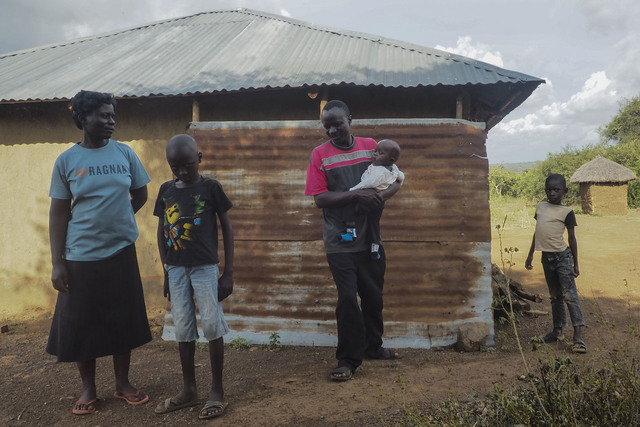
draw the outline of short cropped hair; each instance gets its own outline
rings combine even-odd
[[[350,111],[348,107],[343,101],[337,100],[332,100],[327,102],[323,108],[323,111],[327,111],[332,109],[334,108],[338,108],[344,111],[347,116],[351,115]]]
[[[555,173],[548,176],[545,181],[545,186],[546,186],[551,182],[559,182],[565,190],[567,188],[566,181],[565,177],[561,174],[560,174]]]
[[[70,105],[72,113],[72,117],[75,124],[79,129],[82,129],[82,119],[86,114],[96,110],[101,106],[105,104],[116,106],[116,101],[113,94],[90,91],[80,90],[70,101]]]

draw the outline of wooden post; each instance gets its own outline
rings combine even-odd
[[[192,122],[199,122],[200,120],[200,110],[198,101],[194,99],[192,105]]]

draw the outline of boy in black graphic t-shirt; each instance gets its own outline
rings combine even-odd
[[[208,341],[212,374],[212,386],[208,400],[198,417],[204,419],[220,416],[225,409],[222,379],[224,342],[223,337],[229,330],[223,314],[221,301],[231,294],[233,287],[233,265],[234,245],[232,228],[228,213],[232,205],[218,181],[199,175],[198,170],[202,155],[198,150],[196,142],[190,135],[176,135],[169,141],[166,151],[168,162],[176,179],[161,185],[153,214],[159,217],[157,240],[160,256],[165,270],[164,295],[170,298],[183,373],[184,389],[181,393],[162,402],[156,407],[155,412],[161,414],[196,405],[198,401],[194,364],[195,342],[198,337],[196,322],[196,312],[193,296],[197,299],[204,335]],[[218,237],[216,216],[219,220],[223,237],[225,260],[224,271],[219,278]]]

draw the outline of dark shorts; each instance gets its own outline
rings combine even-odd
[[[66,261],[70,290],[69,294],[59,293],[46,350],[48,354],[56,355],[60,362],[88,361],[102,356],[123,354],[152,340],[147,317],[142,285],[138,265],[135,246],[130,245],[117,254],[107,259],[96,261]]]

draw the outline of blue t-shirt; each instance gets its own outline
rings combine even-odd
[[[136,190],[150,182],[150,178],[133,150],[129,146],[110,139],[108,144],[101,148],[88,149],[76,144],[61,154],[56,160],[53,171],[49,196],[55,199],[72,200],[72,213],[67,232],[64,257],[68,260],[77,261],[94,261],[108,258],[134,242],[139,235],[130,198],[130,190]]]

